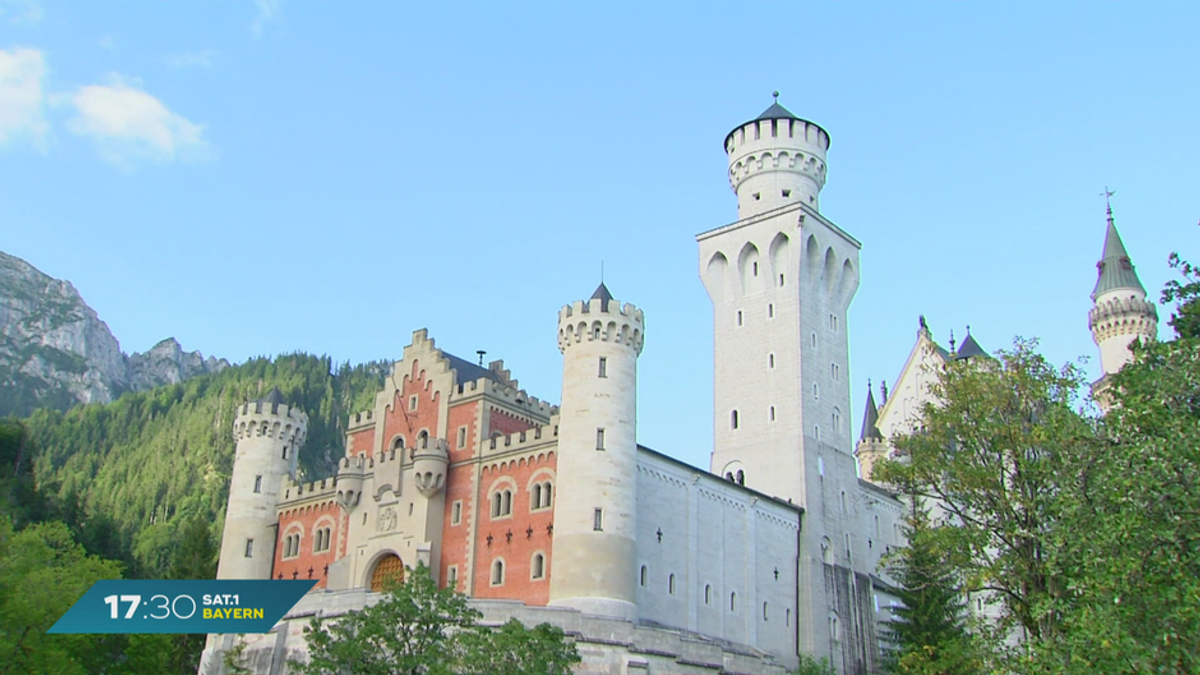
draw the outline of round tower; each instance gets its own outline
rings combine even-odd
[[[266,398],[243,404],[235,418],[233,427],[236,451],[229,491],[217,579],[269,579],[272,572],[277,525],[276,510],[284,475],[294,474],[298,451],[305,441],[308,418],[305,413],[285,405],[278,389],[274,387]]]
[[[644,313],[629,303],[621,307],[602,283],[588,301],[578,301],[559,310],[558,344],[563,356],[563,385],[558,438],[557,493],[566,496],[555,505],[550,604],[568,606],[590,613],[635,620],[637,616],[635,581],[636,553],[636,477],[637,455],[636,428],[636,363],[643,346]]]
[[[726,136],[724,145],[728,158],[730,183],[738,199],[739,219],[798,202],[809,205],[815,210],[819,210],[819,194],[826,180],[825,158],[830,142],[829,134],[816,124],[797,117],[777,102],[778,92],[774,92],[777,101],[756,118],[737,127]]]
[[[1128,347],[1134,339],[1153,340],[1157,338],[1157,312],[1154,304],[1146,300],[1146,293],[1136,273],[1115,226],[1110,204],[1107,209],[1107,229],[1102,260],[1097,264],[1098,279],[1091,296],[1095,304],[1089,313],[1089,324],[1094,340],[1099,348],[1103,373],[1100,384],[1110,375],[1120,370],[1133,357]]]

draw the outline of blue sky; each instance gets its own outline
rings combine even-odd
[[[532,395],[558,401],[561,373],[554,326],[559,305],[591,294],[603,262],[613,295],[646,309],[648,332],[640,367],[639,434],[641,442],[704,467],[711,449],[711,308],[698,276],[694,235],[737,218],[721,143],[728,130],[766,109],[776,88],[784,106],[828,129],[832,139],[821,211],[861,241],[862,283],[850,311],[851,373],[857,426],[868,378],[894,380],[913,343],[920,313],[942,343],[967,326],[989,351],[1019,335],[1040,337],[1047,356],[1058,364],[1087,355],[1090,376],[1099,374],[1086,318],[1104,231],[1103,187],[1112,187],[1118,226],[1144,283],[1157,301],[1171,250],[1200,260],[1200,136],[1196,6],[1180,3],[596,3],[320,3],[283,0],[198,3],[70,3],[0,0],[0,248],[79,288],[129,352],[145,350],[164,337],[231,361],[301,349],[352,361],[398,357],[414,330],[425,326],[446,350],[470,358],[478,348],[504,360]]]

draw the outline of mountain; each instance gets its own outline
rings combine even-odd
[[[0,252],[0,416],[24,416],[40,407],[64,410],[78,403],[109,403],[128,391],[144,391],[161,385],[178,383],[200,374],[218,372],[230,364],[223,359],[205,358],[198,352],[185,352],[173,337],[162,341],[143,354],[125,355],[108,327],[84,301],[70,282],[51,278],[20,258]]]

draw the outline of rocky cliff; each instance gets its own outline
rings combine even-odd
[[[107,326],[83,300],[71,283],[50,277],[19,258],[0,252],[0,416],[13,415],[24,416],[37,407],[66,408],[78,403],[107,403],[129,390],[140,390],[178,382],[198,374],[217,371],[229,365],[227,361],[210,358],[205,360],[199,352],[184,352],[173,338],[162,341],[145,353],[126,356]]]

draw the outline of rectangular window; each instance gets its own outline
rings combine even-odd
[[[605,450],[605,430],[602,428],[598,428],[596,434],[596,448],[599,452]]]
[[[830,317],[830,327],[832,331],[838,331],[838,316],[831,314]]]
[[[458,525],[461,523],[462,513],[462,500],[458,500],[452,504],[451,525]]]
[[[409,401],[409,410],[413,411],[417,410],[418,402],[418,397],[415,395],[411,395]]]
[[[743,324],[743,320],[742,311],[738,310],[736,314],[736,320],[737,326],[742,326]]]
[[[607,378],[607,361],[606,357],[599,357],[599,363],[598,376],[602,378]]]
[[[255,479],[254,489],[254,493],[261,493],[262,483],[263,476],[257,475]]]
[[[466,447],[467,431],[467,426],[463,426],[458,429],[458,440],[457,447],[461,449]]]
[[[254,539],[247,539],[245,547],[245,557],[249,558],[253,556],[253,551]]]
[[[603,510],[600,508],[595,508],[594,511],[594,521],[593,525],[594,531],[603,531]]]

